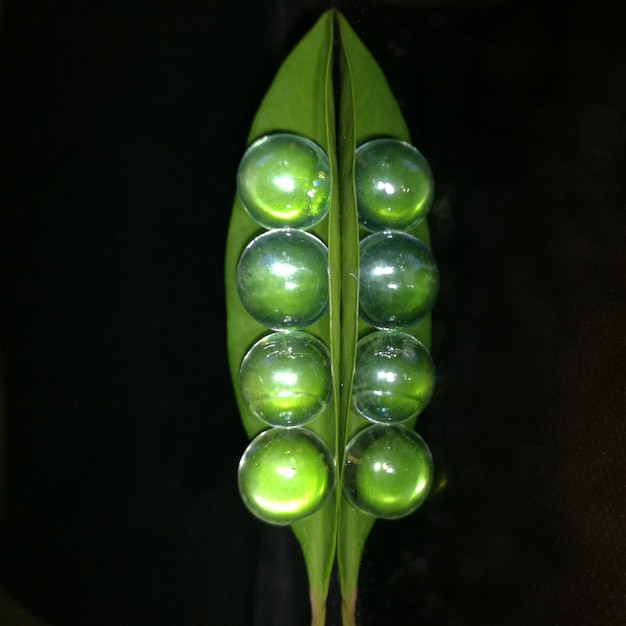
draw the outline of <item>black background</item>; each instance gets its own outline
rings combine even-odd
[[[226,366],[222,274],[225,237],[237,168],[252,117],[279,63],[327,5],[311,0],[165,0],[113,2],[22,1],[5,2],[0,35],[1,106],[0,233],[0,334],[7,408],[6,479],[0,547],[1,583],[14,597],[57,626],[299,625],[307,623],[306,584],[297,545],[288,530],[265,527],[246,513],[236,491],[236,464],[246,442],[235,408]],[[408,1],[343,3],[342,8],[380,63],[403,109],[416,145],[430,159],[438,193],[430,222],[443,287],[434,314],[434,357],[438,370],[438,393],[418,426],[436,456],[438,488],[421,510],[405,520],[376,524],[361,568],[360,625],[500,626],[615,625],[626,623],[626,408],[626,192],[626,20],[620,2]],[[337,597],[332,593],[329,624],[336,625]]]

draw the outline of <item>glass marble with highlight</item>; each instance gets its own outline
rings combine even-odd
[[[317,144],[302,136],[286,133],[278,133],[262,137],[250,145],[240,163],[237,176],[237,188],[242,204],[252,218],[267,229],[286,227],[308,229],[321,221],[328,213],[330,197],[330,167],[327,155]]]
[[[272,329],[302,329],[314,323],[327,312],[329,295],[328,282],[328,252],[326,247],[319,239],[304,231],[292,229],[276,229],[261,234],[249,243],[242,254],[237,269],[237,286],[240,299],[247,312],[262,325]]]
[[[382,138],[366,142],[357,148],[355,164],[355,185],[360,225],[370,232],[391,229],[410,229],[425,218],[431,206],[434,194],[434,182],[431,169],[423,155],[412,144],[391,138]]]
[[[282,525],[292,524],[308,517],[320,509],[334,488],[335,480],[334,464],[330,449],[319,437],[310,431],[300,428],[288,429],[272,428],[257,436],[247,447],[240,461],[238,475],[239,491],[247,507],[256,517],[271,524]]]
[[[415,417],[423,411],[431,400],[436,384],[434,364],[426,348],[411,335],[398,331],[375,331],[358,341],[352,395],[352,402],[355,409],[368,420],[386,424],[397,424]]]
[[[242,361],[239,379],[241,394],[246,405],[255,416],[271,426],[282,427],[300,426],[313,420],[327,407],[332,396],[332,382],[329,350],[321,341],[312,335],[299,331],[274,332],[264,337],[254,344]]]
[[[424,318],[431,310],[436,300],[439,286],[439,276],[435,260],[427,247],[416,237],[400,231],[386,231],[370,235],[362,240],[360,244],[359,312],[362,319],[371,325],[380,328],[409,328]]]
[[[403,426],[372,425],[359,432],[347,445],[343,477],[343,491],[348,500],[356,507],[362,511],[379,518],[392,519],[403,517],[413,512],[425,501],[431,488],[433,475],[433,462],[431,453],[425,441],[414,431]]]

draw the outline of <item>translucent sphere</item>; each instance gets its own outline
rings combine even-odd
[[[398,331],[375,331],[361,339],[358,343],[352,393],[352,402],[355,409],[366,418],[372,421],[387,424],[398,424],[416,416],[424,410],[432,398],[435,386],[435,370],[432,359],[424,346],[411,335]]]
[[[317,144],[301,136],[283,133],[265,136],[252,143],[245,153],[239,166],[237,178],[238,193],[244,207],[253,219],[266,228],[289,227],[307,229],[321,221],[328,213],[330,193],[330,170],[328,156]]]
[[[434,184],[431,169],[422,154],[411,144],[391,138],[383,138],[370,141],[362,145],[356,150],[355,173],[355,185],[360,224],[366,229],[372,232],[388,229],[409,229],[426,217],[432,203],[434,192]]]
[[[275,332],[264,337],[252,346],[242,361],[239,380],[241,393],[245,403],[256,416],[270,425],[281,427],[299,426],[311,421],[327,407],[332,395],[331,369],[329,351],[323,343],[312,335],[298,331]]]
[[[266,232],[253,239],[246,247],[239,261],[237,272],[237,287],[242,304],[251,316],[266,327],[276,329],[299,329],[310,325],[323,316],[328,308],[328,252],[326,247],[319,239],[303,231],[291,229],[278,229]]]
[[[400,231],[387,231],[370,235],[362,240],[360,246],[360,294],[359,301],[361,318],[368,323],[379,328],[407,328],[418,322],[430,312],[436,300],[439,283],[439,277],[435,260],[426,246],[416,237]]]
[[[425,501],[431,487],[433,474],[433,462],[431,453],[426,443],[416,432],[403,426],[372,425],[359,432],[347,445],[343,478],[343,490],[348,500],[357,508],[379,518],[392,519],[406,516],[418,508]]]
[[[300,521],[319,510],[334,487],[335,477],[332,454],[327,445],[316,435],[306,429],[276,429],[272,428],[260,434],[249,444],[240,461],[238,476],[239,489],[244,503],[253,514],[262,520],[273,524],[284,525]]]

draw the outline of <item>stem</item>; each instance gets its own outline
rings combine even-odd
[[[312,592],[310,592],[311,616],[311,626],[325,626],[326,616],[326,597],[318,596]]]
[[[350,594],[346,596],[342,600],[342,626],[356,626],[355,612],[356,610],[356,597],[357,595],[356,590]]]

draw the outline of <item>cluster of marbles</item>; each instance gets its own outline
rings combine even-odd
[[[272,332],[260,338],[245,355],[240,366],[239,387],[245,406],[269,428],[252,439],[239,464],[239,486],[243,501],[254,515],[271,524],[294,524],[319,510],[335,487],[334,456],[325,442],[305,426],[321,414],[332,400],[332,377],[329,347],[304,329],[328,313],[328,251],[325,243],[307,231],[327,216],[330,199],[330,169],[327,154],[312,141],[294,134],[278,133],[262,137],[250,145],[240,164],[236,185],[243,208],[266,231],[252,239],[241,253],[236,279],[240,302],[251,317]],[[404,423],[420,414],[429,403],[435,387],[435,369],[428,351],[410,332],[430,313],[437,296],[439,276],[435,261],[426,245],[408,232],[427,216],[433,197],[433,177],[427,162],[416,148],[405,142],[388,138],[369,141],[357,149],[355,161],[355,187],[360,225],[368,233],[359,244],[359,316],[374,329],[358,341],[352,392],[352,407],[373,424],[358,432],[346,445],[342,483],[345,496],[356,508],[377,517],[391,519],[407,515],[419,507],[429,493],[434,463],[426,442]]]
[[[266,230],[247,244],[240,258],[236,278],[240,301],[249,315],[272,332],[259,339],[244,356],[240,367],[239,386],[242,398],[250,412],[270,427],[252,440],[240,460],[238,478],[242,499],[251,512],[264,521],[275,524],[292,524],[309,516],[321,508],[334,488],[335,478],[333,455],[324,441],[310,430],[302,428],[326,409],[332,398],[332,382],[329,349],[318,338],[302,330],[323,317],[328,312],[328,249],[321,240],[306,231],[327,217],[330,199],[330,169],[327,155],[317,144],[303,137],[286,132],[261,137],[249,146],[239,166],[237,184],[240,201],[250,217]]]
[[[437,297],[439,278],[435,260],[425,244],[408,232],[426,217],[432,203],[434,188],[432,173],[426,160],[414,146],[396,139],[384,138],[366,142],[357,149],[355,163],[355,185],[360,227],[370,233],[360,241],[359,278],[359,315],[363,321],[375,329],[358,341],[352,392],[352,404],[355,410],[373,424],[360,431],[347,444],[343,474],[344,495],[357,508],[376,517],[390,519],[407,515],[420,506],[427,496],[432,482],[433,462],[428,446],[418,434],[403,424],[421,413],[431,400],[435,385],[435,369],[428,351],[409,331],[429,314]]]

